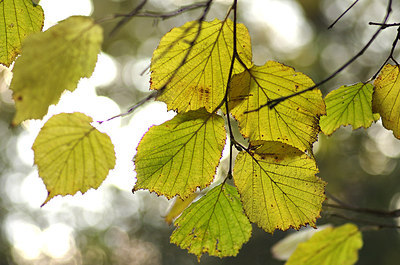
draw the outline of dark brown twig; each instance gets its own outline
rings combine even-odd
[[[329,29],[333,28],[334,25],[346,14],[349,10],[355,6],[359,0],[354,1],[340,16],[327,28]]]

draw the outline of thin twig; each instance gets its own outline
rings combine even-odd
[[[124,24],[128,23],[131,18],[132,18],[144,7],[148,0],[142,0],[142,2],[133,10],[123,19],[111,30],[110,35],[111,36],[113,36]]]
[[[388,24],[383,23],[369,22],[369,25],[375,25],[380,26],[384,29],[390,27],[395,27],[400,26],[400,23],[396,23]]]
[[[206,16],[208,13],[213,0],[208,0],[203,11],[201,15],[198,19],[198,28],[197,33],[194,38],[190,43],[190,46],[187,51],[184,57],[179,65],[166,82],[161,88],[147,96],[147,97],[141,100],[124,113],[114,116],[106,120],[105,121],[109,121],[116,118],[125,116],[131,113],[139,107],[150,100],[155,98],[161,94],[176,75],[180,68],[185,64],[194,44],[197,40],[200,35],[201,30],[202,26],[202,22],[204,21]],[[172,47],[176,42],[173,42],[167,50],[160,55],[160,57],[164,56]],[[191,28],[189,28],[184,31],[182,39],[185,35],[185,33]],[[98,121],[100,123],[105,122],[103,121]],[[153,58],[153,60],[157,60],[157,58]]]
[[[355,1],[340,15],[328,28],[329,29],[330,29],[345,15],[349,10],[355,6],[355,4],[360,0],[357,0]]]
[[[343,215],[335,213],[332,214],[330,214],[330,216],[340,218],[348,221],[352,221],[352,222],[365,224],[379,228],[379,229],[384,228],[400,229],[400,225],[385,224],[377,222],[366,220],[363,219],[350,217]]]
[[[329,76],[323,80],[316,84],[308,88],[298,92],[292,94],[288,96],[280,97],[269,101],[256,109],[245,112],[248,113],[258,111],[263,108],[267,106],[272,109],[273,108],[280,103],[290,98],[300,95],[304,93],[312,90],[324,84],[332,79],[345,69],[362,55],[370,46],[385,27],[386,26],[380,26],[380,28],[375,32],[371,38],[363,48],[354,56],[349,60],[342,66]],[[382,24],[385,25],[387,21],[392,10],[392,0],[388,0],[388,5],[386,13],[384,18]]]
[[[399,64],[394,57],[394,52],[397,45],[398,41],[400,38],[400,24],[397,30],[397,34],[392,44],[392,47],[389,55],[385,61],[378,70],[372,77],[371,80],[374,80],[383,68],[387,63],[390,59],[391,60],[398,66],[399,66]]]

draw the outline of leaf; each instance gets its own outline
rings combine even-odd
[[[199,194],[195,192],[194,194],[193,192],[190,196],[183,200],[179,197],[176,198],[171,208],[168,212],[164,219],[166,223],[170,225],[176,217],[177,218],[198,196]]]
[[[378,77],[374,80],[375,89],[373,95],[372,107],[374,112],[376,112],[380,114],[382,118],[382,122],[384,127],[388,129],[393,131],[394,136],[400,140],[400,99],[399,97],[400,89],[399,66],[394,66],[387,64],[382,70]]]
[[[297,149],[283,143],[275,142],[258,141],[251,143],[250,150],[254,150],[251,155],[245,151],[240,152],[236,159],[233,175],[235,184],[238,189],[245,211],[251,222],[255,223],[269,233],[273,233],[275,229],[286,230],[290,228],[298,229],[308,224],[314,227],[316,220],[320,215],[323,200],[325,200],[324,189],[326,183],[314,175],[318,172],[315,161],[311,158]]]
[[[137,174],[137,182],[133,190],[147,189],[160,195],[165,195],[168,199],[178,195],[182,198],[186,198],[198,188],[202,189],[209,185],[213,179],[225,144],[226,135],[223,118],[215,114],[208,113],[203,109],[199,110],[176,115],[173,119],[160,125],[151,127],[139,143],[135,160],[135,166]]]
[[[0,2],[0,14],[2,14],[2,18],[0,20],[0,63],[8,67],[13,62],[17,55],[21,53],[21,46],[26,37],[32,33],[39,32],[42,30],[44,22],[44,15],[41,7],[33,4],[31,0],[4,0]]]
[[[270,110],[268,106],[258,109],[270,100],[289,95],[307,88],[314,85],[313,81],[305,75],[294,71],[294,69],[273,61],[269,61],[263,66],[253,66],[249,72],[244,72],[233,77],[231,84],[230,105],[231,112],[238,121],[241,133],[244,137],[248,137],[250,141],[257,140],[277,141],[285,143],[303,150],[311,150],[312,143],[316,141],[319,130],[319,116],[325,114],[325,107],[321,92],[317,89],[302,94],[285,100]]]
[[[311,264],[320,265],[326,264],[333,265],[351,265],[356,263],[358,259],[358,250],[363,246],[362,236],[358,229],[355,225],[349,223],[336,228],[329,227],[315,234],[306,242],[299,244],[296,250],[285,265],[313,265]]]
[[[159,90],[164,89],[157,99],[166,103],[169,110],[173,109],[182,112],[199,109],[205,107],[208,112],[213,112],[220,104],[223,100],[227,84],[233,51],[233,23],[231,20],[221,21],[217,19],[211,22],[202,22],[200,25],[198,21],[189,22],[178,28],[174,28],[162,38],[160,44],[153,54],[151,66],[151,89]],[[247,66],[251,67],[251,48],[250,37],[245,26],[241,24],[237,24],[237,47],[238,53],[241,59]],[[234,73],[245,71],[243,67],[237,60],[234,67]]]
[[[58,102],[62,92],[66,90],[74,91],[81,77],[90,77],[97,61],[97,54],[99,53],[102,41],[102,28],[94,22],[91,17],[76,16],[70,17],[45,32],[38,33],[30,35],[24,44],[22,54],[16,61],[13,72],[14,76],[11,85],[16,106],[17,112],[12,124],[16,125],[27,119],[40,119],[46,114],[49,106]]]
[[[115,165],[115,156],[114,147],[109,136],[100,132],[95,128],[90,125],[93,119],[81,113],[63,113],[51,117],[42,128],[33,145],[35,163],[38,167],[39,175],[43,180],[48,192],[48,197],[42,206],[55,196],[60,195],[64,196],[68,194],[73,195],[79,191],[84,193],[91,188],[97,189],[108,175],[109,170],[113,169]]]
[[[354,130],[361,127],[367,128],[371,126],[372,122],[376,120],[376,118],[372,111],[372,95],[374,87],[370,84],[359,83],[349,86],[342,86],[338,89],[331,91],[325,98],[327,116],[321,116],[320,122],[320,126],[323,133],[330,136],[335,130],[342,126],[352,125],[353,129]]]
[[[207,253],[213,256],[223,257],[230,256],[236,256],[242,245],[248,241],[251,236],[252,227],[247,217],[243,212],[242,206],[236,188],[227,184],[221,184],[215,187],[199,200],[187,208],[175,223],[176,228],[171,236],[171,242],[188,251],[196,255],[200,258],[202,254]]]

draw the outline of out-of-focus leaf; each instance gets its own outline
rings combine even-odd
[[[352,125],[353,130],[362,127],[367,128],[371,126],[372,122],[377,120],[372,111],[372,101],[373,85],[369,84],[358,83],[350,86],[343,86],[331,92],[325,97],[326,109],[327,115],[320,118],[320,126],[323,133],[330,136],[335,130],[342,126]]]
[[[73,195],[79,191],[84,193],[91,188],[97,189],[105,179],[109,172],[115,165],[115,156],[114,147],[108,135],[100,132],[90,124],[93,119],[81,113],[73,113],[71,114],[63,113],[51,117],[42,128],[33,145],[35,163],[38,167],[39,175],[45,184],[48,191],[48,196],[43,205],[45,204],[56,195]]]
[[[375,89],[373,95],[373,104],[372,102],[373,111],[378,113],[381,115],[383,126],[388,129],[393,131],[394,136],[400,140],[400,96],[399,98],[400,90],[400,85],[399,66],[394,66],[387,64],[382,70],[378,77],[374,80]]]
[[[135,166],[137,174],[137,182],[133,190],[147,189],[160,195],[165,195],[168,199],[178,195],[182,198],[186,198],[198,188],[202,189],[209,185],[213,179],[222,154],[225,143],[226,135],[223,118],[219,115],[207,113],[203,108],[199,110],[182,113],[177,115],[171,120],[160,125],[151,127],[139,143],[135,160]]]
[[[270,100],[289,95],[307,88],[314,85],[313,81],[305,75],[277,62],[269,61],[263,66],[253,66],[250,70],[250,72],[246,71],[233,77],[231,84],[230,105],[231,112],[238,121],[241,133],[252,141],[257,140],[277,141],[285,143],[304,151],[311,150],[312,143],[316,141],[319,130],[319,116],[325,114],[325,105],[320,91],[316,89],[283,101],[272,109],[268,107],[259,108],[265,104]]]
[[[274,258],[280,260],[288,260],[294,252],[299,244],[308,240],[316,233],[325,229],[333,226],[329,224],[318,226],[317,229],[309,227],[301,230],[300,231],[296,231],[290,234],[272,246],[271,251]]]
[[[198,193],[194,192],[196,193],[192,193],[190,196],[183,200],[179,197],[176,198],[171,208],[168,212],[164,219],[169,225],[171,224],[173,220],[179,216],[192,202],[192,201],[196,199],[198,195]]]
[[[90,77],[93,71],[97,61],[97,56],[100,51],[103,38],[101,27],[95,23],[91,17],[76,16],[70,17],[46,31],[30,35],[24,43],[21,56],[16,61],[13,71],[14,75],[11,85],[16,106],[17,111],[12,124],[16,125],[27,119],[38,119],[43,117],[47,112],[49,106],[58,102],[61,95],[64,90],[74,91],[78,82],[82,77]]]
[[[306,242],[299,244],[297,248],[285,265],[351,265],[356,263],[358,259],[358,250],[363,246],[362,235],[356,226],[349,223],[336,228],[327,228],[315,234]]]
[[[212,112],[223,100],[225,93],[231,62],[233,51],[233,23],[231,20],[221,21],[216,19],[210,23],[204,21],[200,24],[196,21],[189,22],[180,27],[173,29],[162,38],[160,44],[153,54],[151,66],[151,89],[159,90],[165,88],[163,92],[157,99],[166,103],[169,109],[177,110],[179,112],[194,110],[205,107],[208,112]],[[237,49],[241,59],[250,68],[252,58],[250,38],[249,34],[246,28],[243,24],[237,24]],[[244,70],[243,66],[236,60],[234,68],[234,74]]]
[[[248,219],[244,213],[236,188],[227,184],[220,184],[212,189],[198,201],[194,203],[185,210],[175,223],[176,228],[171,236],[171,242],[196,255],[200,258],[202,254],[207,253],[213,256],[223,257],[236,255],[243,244],[248,241],[251,236],[252,227]]]
[[[320,215],[322,203],[325,199],[324,190],[325,182],[315,176],[318,171],[315,160],[311,158],[297,149],[283,143],[277,142],[258,141],[251,143],[250,150],[255,150],[251,155],[244,151],[240,152],[236,159],[233,175],[235,183],[238,189],[245,211],[251,222],[255,223],[269,233],[273,233],[275,229],[286,230],[290,228],[298,229],[302,226],[308,225],[315,226],[315,221]]]
[[[40,6],[36,5],[30,0],[4,0],[0,2],[0,12],[1,16],[0,23],[0,63],[8,67],[13,62],[17,55],[21,53],[21,47],[23,42],[27,36],[33,33],[39,32],[43,29],[44,17],[43,11]]]

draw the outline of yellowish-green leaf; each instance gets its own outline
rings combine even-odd
[[[17,55],[21,53],[21,47],[23,42],[28,35],[34,33],[39,32],[43,29],[44,17],[43,11],[40,6],[36,5],[30,0],[4,0],[0,2],[0,12],[1,16],[0,23],[0,63],[8,67],[13,62]]]
[[[198,201],[185,210],[175,223],[176,228],[171,236],[171,242],[196,255],[200,258],[202,254],[207,253],[213,256],[223,257],[236,255],[243,244],[247,242],[251,236],[252,227],[248,219],[244,213],[236,188],[227,184],[220,184],[210,191]]]
[[[251,222],[255,223],[269,233],[273,233],[275,229],[287,230],[291,227],[297,229],[308,224],[314,227],[316,219],[320,216],[322,203],[325,199],[324,190],[325,182],[315,176],[318,171],[315,160],[303,153],[299,150],[283,143],[275,142],[258,141],[251,143],[250,150],[254,150],[252,155],[244,151],[240,152],[236,159],[233,176],[236,185],[240,194],[244,209]]]
[[[325,97],[326,109],[327,115],[320,118],[320,126],[323,133],[330,136],[335,130],[342,126],[352,125],[353,129],[354,130],[361,127],[367,128],[371,126],[372,122],[376,120],[372,111],[372,101],[373,85],[369,84],[358,83],[350,86],[343,86],[331,92]]]
[[[349,223],[336,228],[329,227],[315,234],[306,242],[299,244],[297,248],[285,265],[351,265],[356,263],[358,259],[358,250],[363,246],[362,235],[356,226]]]
[[[151,89],[159,90],[164,89],[162,93],[157,99],[166,103],[169,109],[178,110],[178,112],[183,112],[200,108],[205,107],[208,112],[212,112],[223,100],[226,89],[233,51],[233,23],[231,20],[221,21],[216,19],[211,22],[202,22],[200,25],[198,21],[189,22],[180,27],[173,29],[162,38],[158,47],[154,52],[151,65]],[[252,59],[250,37],[245,26],[241,24],[237,24],[237,47],[238,53],[241,59],[250,68]],[[234,73],[238,73],[244,70],[243,66],[236,61],[234,68]]]
[[[303,150],[310,150],[312,143],[316,141],[319,130],[319,116],[325,114],[325,105],[320,91],[316,89],[288,99],[280,103],[272,109],[268,107],[259,108],[265,104],[270,100],[289,95],[305,89],[314,85],[313,81],[305,75],[294,71],[294,69],[273,61],[269,61],[263,66],[253,66],[250,70],[234,76],[231,85],[232,91],[230,95],[230,106],[231,112],[238,121],[241,132],[244,137],[248,137],[251,141],[256,140],[277,141],[282,142]]]
[[[176,198],[175,201],[165,217],[164,218],[165,221],[170,225],[174,219],[178,217],[198,196],[199,194],[195,192],[196,193],[192,193],[190,196],[183,200],[179,197]]]
[[[399,66],[394,66],[387,64],[382,70],[378,77],[374,80],[375,90],[373,96],[373,111],[381,114],[383,126],[388,129],[393,131],[395,137],[400,139],[400,96],[399,98],[400,90],[400,85]]]
[[[219,115],[207,113],[203,108],[199,110],[179,114],[169,121],[157,126],[153,126],[144,136],[138,146],[135,158],[135,166],[137,174],[137,182],[133,190],[147,189],[160,195],[165,195],[168,199],[178,195],[182,198],[186,198],[195,191],[198,186],[201,190],[209,185],[213,179],[225,144],[226,135],[223,118]]]
[[[48,191],[48,196],[43,205],[45,204],[56,195],[73,195],[79,191],[84,193],[91,188],[97,189],[105,179],[109,172],[115,165],[115,156],[114,147],[109,136],[100,132],[90,124],[93,119],[81,113],[73,113],[71,114],[63,113],[51,117],[42,128],[33,145],[35,163],[38,167],[39,175],[42,179]]]
[[[16,61],[13,71],[14,75],[11,85],[16,106],[17,111],[12,124],[16,125],[27,119],[38,119],[43,117],[47,112],[49,106],[58,102],[61,95],[64,90],[68,90],[73,91],[76,87],[79,80],[83,77],[90,77],[97,61],[97,56],[100,51],[103,37],[101,27],[95,23],[93,19],[89,17],[78,16],[74,17],[70,17],[51,28],[45,32],[38,33],[30,35],[24,43],[21,56]]]

